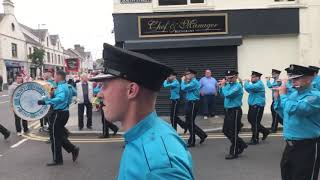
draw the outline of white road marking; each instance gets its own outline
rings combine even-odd
[[[11,146],[11,148],[15,148],[27,141],[29,140],[27,139],[22,139],[22,140]]]
[[[10,95],[1,95],[1,97],[8,97]]]
[[[0,104],[5,104],[9,102],[10,101],[3,101],[5,102],[0,102]]]
[[[0,154],[0,158],[1,157],[4,155]]]

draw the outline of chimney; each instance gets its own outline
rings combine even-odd
[[[10,0],[3,0],[4,14],[8,15],[11,14],[9,15],[14,15],[14,3]]]
[[[78,44],[74,45],[75,50],[81,53],[84,53],[84,47],[83,47]]]

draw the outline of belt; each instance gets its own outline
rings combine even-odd
[[[238,110],[242,108],[240,107],[235,107],[233,108],[226,108],[227,112],[229,110]]]
[[[297,140],[286,140],[287,145],[291,146],[301,144],[306,144],[320,142],[320,137],[311,139]]]

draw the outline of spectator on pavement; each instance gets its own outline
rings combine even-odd
[[[0,92],[2,92],[3,80],[3,78],[0,74]]]
[[[92,102],[94,97],[93,94],[93,86],[92,82],[89,82],[88,79],[88,75],[86,74],[82,74],[80,82],[76,84],[77,93],[78,111],[78,119],[79,125],[78,123],[79,129],[80,130],[82,130],[84,126],[83,117],[84,119],[84,109],[86,106],[87,125],[86,125],[88,129],[92,129]]]
[[[205,76],[200,79],[200,92],[201,96],[202,104],[204,119],[207,119],[209,116],[214,117],[215,117],[215,109],[217,92],[218,88],[218,84],[215,78],[212,77],[212,73],[211,70],[207,69],[205,72]]]

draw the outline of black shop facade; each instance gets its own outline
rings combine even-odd
[[[203,76],[206,69],[212,69],[214,76],[217,80],[223,78],[225,70],[238,70],[238,58],[238,47],[242,45],[243,39],[247,36],[261,36],[291,34],[299,34],[299,8],[285,8],[281,9],[257,9],[248,10],[214,11],[182,12],[120,14],[113,14],[116,46],[134,51],[143,53],[152,57],[157,60],[170,66],[178,73],[178,78],[180,79],[185,69],[190,68],[195,69],[198,73],[197,78],[199,79]],[[159,115],[169,115],[169,90],[162,89],[158,97],[156,108]],[[218,114],[223,114],[223,100],[220,96],[217,101],[217,110]],[[180,112],[183,112],[182,105]],[[181,92],[183,103],[183,93]]]

